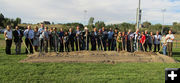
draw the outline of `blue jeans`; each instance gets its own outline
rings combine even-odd
[[[163,45],[163,55],[166,55],[167,50],[167,46],[165,45]]]

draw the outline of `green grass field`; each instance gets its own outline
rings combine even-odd
[[[125,63],[113,64],[93,63],[20,63],[19,61],[26,58],[27,56],[23,54],[21,55],[6,55],[5,52],[5,43],[4,39],[2,35],[0,35],[0,83],[52,83],[102,83],[164,83],[165,81],[165,68],[180,68],[180,63],[171,64],[161,63]],[[180,49],[173,49],[174,53],[174,58],[179,61],[180,61]],[[12,53],[15,53],[14,48],[14,42],[12,48]],[[21,52],[25,52],[25,48],[23,47]]]

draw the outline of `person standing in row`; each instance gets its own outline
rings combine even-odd
[[[172,33],[172,30],[169,30],[169,34],[166,35],[167,45],[168,52],[168,56],[172,57],[173,56],[172,53],[173,41],[175,37],[174,36]]]
[[[16,26],[14,31],[13,32],[14,40],[16,47],[15,52],[16,50],[16,54],[20,54],[21,52],[21,45],[22,41],[23,33],[19,28],[20,27]]]
[[[34,36],[33,43],[36,53],[38,51],[39,43],[39,37],[40,35],[38,31],[38,27],[36,26],[34,29]]]
[[[57,28],[53,28],[52,37],[53,35],[53,40],[54,44],[53,42],[54,46],[54,51],[57,52],[58,52],[58,46],[59,38],[57,30]]]
[[[98,49],[103,51],[104,47],[103,48],[102,36],[102,30],[100,28],[98,31]]]
[[[110,28],[108,34],[108,51],[112,51],[111,47],[112,49],[112,45],[113,41],[112,43],[113,39],[113,35],[114,33],[112,29],[113,28]]]
[[[113,38],[112,42],[113,40],[111,48],[113,50],[117,50],[116,46],[117,42],[116,40],[118,35],[118,31],[117,28],[115,28],[113,36]]]
[[[166,41],[166,35],[164,33],[161,39],[161,43],[162,47],[163,55],[166,55],[167,46]]]
[[[30,45],[30,53],[33,53],[33,44],[32,46],[34,36],[34,32],[31,28],[31,26],[27,26],[27,28],[24,32],[25,39],[25,43],[27,48],[26,50],[26,54],[28,54],[28,48]]]
[[[72,30],[72,28],[70,28],[68,33],[69,37],[68,35],[69,39],[69,42],[71,46],[71,51],[74,51],[74,43],[75,39],[74,38],[75,36]]]
[[[50,52],[54,49],[54,45],[53,47],[54,44],[53,39],[53,28],[50,28],[49,33],[49,40]]]
[[[64,34],[63,41],[64,39],[63,44],[64,42],[64,49],[65,47],[64,51],[66,52],[69,52],[69,41],[68,32],[64,32]]]
[[[84,39],[85,43],[85,50],[89,50],[89,45],[90,33],[87,27],[85,27]]]
[[[116,40],[117,40],[117,47],[116,45],[117,48],[118,53],[120,51],[122,51],[122,36],[121,32],[119,32]]]
[[[145,46],[144,46],[146,39],[146,35],[145,37],[144,32],[142,32],[141,34],[140,45],[141,43],[140,47],[141,45],[141,51],[145,51]]]
[[[77,25],[75,33],[76,34],[75,38],[76,50],[76,51],[80,51],[80,45],[81,47],[80,43],[81,35],[80,36],[81,32],[79,29],[79,25],[78,27]]]
[[[122,45],[123,49],[121,49],[125,51],[126,50],[126,46],[127,36],[124,31],[123,33],[122,31],[122,43],[123,47]]]
[[[104,29],[106,28],[102,27],[102,39],[104,50],[105,51],[106,51],[106,47],[108,36],[108,32]]]
[[[148,43],[149,39],[149,35],[147,30],[145,30],[145,35],[146,37],[144,45],[145,50],[147,53],[147,49],[149,46]],[[150,49],[151,48],[149,48],[149,49]]]
[[[43,47],[45,52],[47,53],[48,51],[48,47],[49,35],[48,27],[45,27],[44,29],[44,33],[43,31],[42,36],[44,40],[44,47]]]
[[[98,36],[97,29],[95,27],[91,33],[91,43],[92,49],[90,50],[95,51],[96,49],[97,47],[98,49],[97,45],[96,41],[97,43],[97,34]]]
[[[59,52],[63,52],[64,50],[64,46],[63,42],[64,40],[63,41],[64,33],[64,32],[62,28],[60,28],[59,37],[60,41],[59,39],[60,43],[60,48]]]
[[[160,48],[160,46],[161,34],[160,36],[158,31],[157,31],[155,36],[154,37],[154,52],[159,52]],[[155,49],[158,48],[158,50]]]
[[[131,52],[131,31],[129,30],[127,34],[127,44],[126,42],[127,46],[127,51],[130,52]]]
[[[139,30],[138,28],[134,34],[134,51],[138,51],[138,47],[140,32],[139,34]]]
[[[148,43],[149,49],[149,51],[152,51],[152,44],[153,46],[154,37],[153,32],[150,32]]]
[[[7,29],[4,31],[4,35],[6,42],[6,54],[9,54],[10,56],[11,52],[12,40],[13,36],[12,31],[9,25],[5,28]]]
[[[39,38],[40,47],[40,51],[41,53],[44,49],[43,50],[44,44],[44,40],[42,34],[44,31],[44,24],[41,24],[41,26],[38,31],[40,35]]]

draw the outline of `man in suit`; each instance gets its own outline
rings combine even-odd
[[[69,42],[71,46],[71,51],[74,51],[74,44],[75,38],[74,40],[75,35],[72,30],[72,28],[70,28],[68,34],[69,38],[68,36],[69,40]]]
[[[105,51],[106,51],[106,47],[108,36],[108,32],[104,29],[106,28],[102,27],[102,39],[104,50]]]
[[[16,47],[15,52],[16,50],[16,54],[20,54],[21,52],[21,46],[23,33],[22,32],[19,28],[20,27],[16,26],[14,31],[13,32],[14,40]]]

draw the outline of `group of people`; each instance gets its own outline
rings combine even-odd
[[[18,26],[16,26],[14,31],[11,30],[10,26],[7,26],[7,30],[4,32],[4,36],[6,41],[6,54],[11,54],[11,50],[12,40],[13,38],[16,46],[16,54],[20,54],[21,52],[21,43],[25,43],[24,44],[26,48],[26,53],[40,52],[49,52],[47,51],[54,52],[63,52],[78,51],[87,50],[96,51],[94,50],[103,51],[126,51],[131,52],[138,51],[138,50],[147,52],[152,51],[152,47],[154,46],[154,52],[159,52],[161,48],[162,48],[164,56],[168,51],[168,56],[172,56],[172,49],[174,37],[171,30],[170,29],[168,35],[164,34],[160,35],[158,31],[157,31],[155,35],[151,31],[148,35],[148,31],[142,32],[140,33],[138,28],[135,33],[130,30],[127,32],[120,32],[116,27],[115,29],[109,28],[109,30],[106,30],[105,27],[100,28],[102,29],[97,30],[97,28],[93,28],[92,32],[86,27],[81,31],[78,25],[74,31],[71,27],[68,31],[64,31],[61,27],[59,31],[58,32],[57,28],[52,28],[44,27],[44,24],[41,24],[41,26],[39,29],[37,26],[32,29],[31,30],[31,26],[27,26],[27,28],[25,31],[21,31]],[[25,36],[25,41],[21,38]]]

